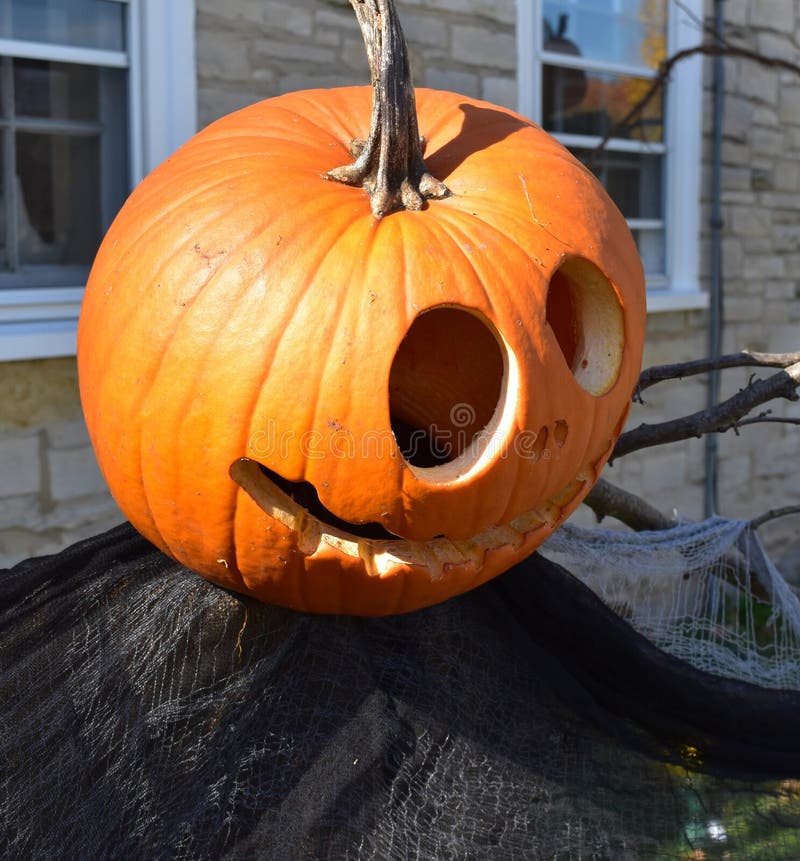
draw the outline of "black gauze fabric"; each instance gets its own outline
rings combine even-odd
[[[799,859],[800,846],[800,704],[795,693],[763,690],[707,676],[654,649],[565,571],[538,556],[476,591],[431,608],[387,619],[314,616],[268,606],[218,588],[170,560],[125,525],[50,557],[27,561],[0,574],[0,858],[27,859],[204,859],[462,861],[493,859]]]

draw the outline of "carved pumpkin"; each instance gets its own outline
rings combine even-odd
[[[426,606],[481,584],[532,552],[578,505],[598,475],[623,424],[639,371],[645,311],[642,270],[626,223],[592,175],[560,145],[520,115],[449,92],[416,91],[427,169],[447,185],[449,197],[379,218],[363,190],[329,180],[370,117],[370,87],[292,93],[257,104],[212,123],[144,180],[127,201],[102,243],[87,288],[79,329],[79,373],[85,416],[101,469],[122,511],[147,538],[183,564],[225,587],[271,602],[309,611],[378,615]]]

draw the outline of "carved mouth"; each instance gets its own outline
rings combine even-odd
[[[560,522],[563,509],[577,495],[588,479],[588,475],[580,475],[559,493],[542,505],[515,518],[507,524],[490,527],[469,539],[452,541],[443,536],[424,541],[414,541],[394,536],[377,523],[353,524],[336,517],[322,505],[313,486],[305,482],[291,482],[249,458],[240,458],[230,466],[230,477],[245,490],[265,513],[279,521],[297,535],[297,549],[305,555],[311,556],[324,544],[334,547],[347,556],[362,559],[370,573],[376,576],[390,576],[398,566],[416,565],[426,567],[434,580],[444,575],[446,567],[472,564],[481,568],[487,551],[507,548],[515,552],[525,543],[530,533],[537,532],[544,527],[552,529]]]
[[[294,482],[284,478],[279,474],[261,464],[256,464],[265,478],[273,483],[295,503],[327,528],[346,533],[356,539],[363,538],[376,540],[393,541],[403,540],[386,530],[380,523],[371,522],[356,524],[339,518],[323,505],[314,486],[308,482]],[[231,476],[236,478],[232,467]]]

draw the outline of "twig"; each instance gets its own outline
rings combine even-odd
[[[800,361],[767,378],[754,381],[733,396],[713,407],[676,419],[655,424],[645,423],[620,435],[609,462],[637,450],[693,438],[698,438],[710,432],[718,432],[729,429],[760,405],[776,398],[783,398],[795,401],[800,399],[796,391],[800,383]]]
[[[791,505],[771,510],[751,520],[750,523],[751,527],[755,529],[772,520],[786,516],[800,514],[800,505]]]
[[[747,425],[766,423],[776,423],[796,425],[800,425],[800,418],[786,417],[779,417],[764,415],[742,419],[735,423],[729,428],[720,428],[718,432],[723,432],[731,429],[735,432],[740,428]]]
[[[583,501],[593,512],[600,523],[605,517],[613,517],[636,531],[661,530],[675,526],[675,521],[668,517],[642,498],[600,477]]]
[[[643,371],[639,379],[636,392],[637,396],[656,383],[669,380],[677,380],[713,371],[739,367],[776,367],[785,368],[800,361],[800,352],[786,353],[766,353],[743,351],[714,358],[706,358],[679,363],[654,366]]]
[[[611,127],[603,138],[589,154],[587,164],[590,168],[606,147],[610,140],[635,122],[655,96],[665,85],[674,66],[681,61],[695,55],[716,56],[720,55],[737,57],[751,60],[765,66],[788,70],[800,76],[800,65],[781,58],[768,57],[749,49],[728,44],[703,43],[677,52],[660,63],[658,73],[647,92],[633,106],[623,118]]]

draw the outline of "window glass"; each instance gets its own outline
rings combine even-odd
[[[6,215],[6,207],[0,204],[0,270],[7,268],[8,264],[6,249],[6,236],[7,232]],[[4,164],[5,156],[4,150],[0,146],[0,201],[4,201],[6,197]]]
[[[124,200],[128,187],[128,117],[127,69],[92,64],[93,53],[86,49],[84,62],[61,62],[32,58],[0,57],[0,152],[4,156],[0,169],[0,289],[8,288],[76,285],[74,269],[90,265],[105,231]],[[38,43],[58,33],[88,42],[92,32],[104,47],[119,46],[119,40],[100,39],[111,17],[123,14],[124,5],[103,0],[33,0],[20,5],[13,0],[0,0],[5,23],[27,21],[28,30],[16,26],[12,31]],[[26,16],[34,6],[39,10],[39,30]],[[87,13],[85,21],[76,13]],[[24,6],[25,14],[15,15]]]
[[[100,205],[99,136],[77,136],[22,132],[17,135],[16,146],[19,171],[18,250],[20,264],[52,264],[89,263],[96,252],[101,232]]]
[[[114,0],[0,0],[0,37],[27,41],[51,43],[77,47],[122,51],[125,47],[125,5]]]
[[[656,69],[666,55],[666,0],[546,0],[543,4],[543,50],[569,54],[592,60]]]
[[[541,0],[542,19],[541,122],[544,128],[565,141],[573,152],[598,176],[632,228],[647,274],[663,276],[666,271],[664,222],[665,200],[665,101],[662,89],[655,93],[633,120],[626,120],[633,108],[650,92],[657,67],[666,55],[668,0]],[[602,152],[594,156],[591,151],[598,139],[608,139]]]
[[[100,71],[97,67],[16,58],[13,63],[15,111],[16,117],[27,117],[87,120],[99,120],[99,106],[98,102]]]
[[[632,232],[635,239],[644,270],[646,276],[659,276],[666,272],[665,239],[664,228],[650,229],[633,228]]]
[[[592,150],[573,148],[572,152],[591,169],[601,181],[624,216],[628,219],[658,219],[662,217],[663,207],[663,184],[662,180],[663,156],[643,153],[606,150],[593,157]]]
[[[663,94],[659,91],[649,102],[646,108],[632,121],[624,125],[620,125],[631,110],[651,88],[651,80],[616,74],[591,72],[580,69],[544,65],[542,72],[542,125],[550,132],[602,136],[610,132],[617,138],[656,142],[663,140]]]

